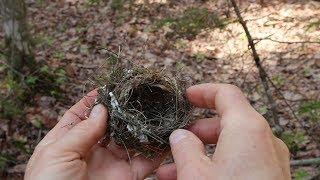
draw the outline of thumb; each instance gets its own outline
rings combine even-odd
[[[177,130],[176,130],[171,134],[169,139],[172,153],[176,166],[178,175],[181,179],[180,173],[182,174],[186,173],[180,171],[191,171],[195,168],[192,167],[201,167],[205,161],[210,162],[211,162],[210,158],[205,155],[205,151],[204,146],[200,139],[191,132],[183,129],[179,129]]]
[[[79,123],[74,127],[66,134],[63,136],[61,140],[57,142],[57,148],[58,150],[73,152],[78,152],[80,155],[85,156],[86,154],[91,148],[93,146],[104,136],[106,130],[107,122],[107,111],[105,107],[103,105],[99,104],[94,107],[91,112],[89,118]]]

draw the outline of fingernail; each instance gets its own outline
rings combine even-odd
[[[171,144],[175,144],[179,143],[179,142],[187,137],[187,133],[186,130],[181,129],[177,129],[179,130],[175,130],[170,136],[169,139]]]
[[[94,118],[93,119],[98,117],[101,113],[102,112],[104,107],[102,106],[104,105],[99,104],[95,106],[94,106],[90,114],[90,118]]]

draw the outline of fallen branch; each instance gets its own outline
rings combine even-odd
[[[304,159],[298,160],[294,160],[290,161],[290,165],[293,166],[299,166],[314,165],[320,165],[320,157],[316,158]]]
[[[282,41],[270,38],[271,37],[268,37],[264,38],[256,38],[252,40],[258,41],[267,40],[279,43],[288,44],[320,44],[320,41]]]
[[[263,67],[262,67],[260,58],[256,50],[254,42],[252,37],[245,22],[242,17],[238,6],[235,0],[230,0],[233,6],[235,12],[237,16],[239,22],[242,26],[246,34],[250,49],[252,50],[252,55],[259,72],[260,78],[267,96],[268,101],[271,106],[270,108],[272,112],[273,118],[273,123],[275,127],[276,130],[275,134],[279,135],[283,132],[283,128],[281,127],[279,123],[279,119],[277,107],[275,100],[273,98],[272,93],[270,90],[267,78],[267,74]]]

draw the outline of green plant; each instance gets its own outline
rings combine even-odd
[[[167,17],[163,19],[161,19],[155,22],[154,26],[157,28],[160,28],[164,26],[169,26],[173,24],[175,21],[176,23],[176,19],[172,17]]]
[[[53,55],[53,57],[61,60],[65,58],[65,53],[60,51],[56,51]]]
[[[2,153],[1,151],[0,156],[0,172],[5,170],[9,165],[9,164],[14,163],[14,158],[9,155],[5,153]]]
[[[27,139],[25,138],[21,138],[21,137],[17,139],[14,139],[12,143],[15,147],[15,148],[19,150],[23,153],[26,154],[30,154],[31,152],[29,151],[31,150],[26,147],[27,143]]]
[[[310,175],[306,170],[302,169],[298,169],[294,174],[294,179],[297,180],[305,180],[310,178]]]
[[[46,65],[42,65],[44,66],[39,67],[38,71],[35,72],[31,75],[27,76],[26,82],[27,82],[28,87],[32,93],[35,90],[39,93],[46,95],[53,96],[59,99],[61,92],[60,86],[64,84],[67,80],[67,76],[65,70],[61,68],[53,69]]]
[[[273,75],[272,80],[276,86],[280,86],[284,85],[285,80],[283,76],[280,74],[274,76]]]
[[[33,40],[33,44],[34,44],[39,47],[47,48],[48,47],[52,47],[55,41],[56,40],[52,37],[48,35],[44,34],[39,34],[41,35],[37,35]]]
[[[301,104],[299,108],[299,114],[310,119],[315,122],[319,122],[320,120],[320,102],[319,100],[316,100],[307,102]]]
[[[1,64],[0,65],[0,73],[5,71],[6,67],[5,65]],[[1,58],[0,57],[0,59],[1,59]]]
[[[26,96],[25,97],[25,92],[24,83],[19,82],[15,77],[11,75],[7,75],[3,83],[5,84],[6,90],[9,94],[14,95],[12,99],[15,101],[24,101]]]
[[[38,82],[38,77],[36,76],[27,76],[26,80],[26,84],[29,86],[33,88],[36,84],[37,80]]]
[[[281,138],[286,144],[291,151],[294,152],[295,152],[300,149],[301,146],[306,143],[306,139],[307,141],[305,134],[301,131],[294,132],[292,131],[284,131],[286,132],[282,133]]]
[[[204,53],[198,52],[195,54],[196,61],[199,63],[205,60],[206,59],[206,55]]]
[[[6,98],[4,99],[0,98],[1,101],[0,106],[0,117],[8,119],[12,119],[20,116],[24,113],[23,112],[21,108],[18,103],[13,100],[9,99],[10,98]]]
[[[264,115],[265,114],[268,112],[268,107],[266,105],[262,105],[264,106],[261,106],[257,109],[259,113]]]
[[[310,32],[314,32],[320,29],[320,19],[317,19],[319,20],[309,23],[306,27],[306,31]]]
[[[178,39],[175,43],[175,45],[174,43],[175,48],[180,49],[185,49],[187,46],[187,42],[186,41],[182,39]]]
[[[47,65],[43,65],[43,66],[39,68],[40,72],[43,73],[49,73],[50,71],[48,66]]]
[[[311,76],[312,70],[310,67],[304,67],[303,70],[303,74],[306,78],[307,77]]]
[[[58,69],[55,71],[55,75],[56,77],[55,82],[57,85],[61,85],[65,83],[67,79],[67,77],[66,73],[64,69]]]
[[[40,129],[43,127],[43,119],[42,121],[41,116],[34,116],[30,121],[32,125]]]
[[[221,19],[218,15],[213,12],[212,12],[205,8],[192,7],[187,9],[186,9],[183,14],[177,17],[167,17],[163,19],[156,21],[154,25],[155,29],[156,29],[160,28],[164,26],[169,26],[172,30],[173,28],[174,32],[177,36],[188,37],[193,37],[197,34],[203,29],[208,28],[224,28],[226,24],[227,19]]]
[[[114,10],[122,10],[122,8],[123,8],[126,1],[127,0],[112,0],[111,4],[111,8]]]
[[[185,68],[186,65],[182,62],[180,61],[175,64],[177,65],[175,65],[177,70],[181,70],[181,69]]]
[[[0,155],[0,171],[4,171],[6,169],[8,160],[4,157],[5,156]]]
[[[127,12],[120,12],[122,13],[118,13],[116,16],[116,19],[115,24],[118,26],[124,23],[126,19],[129,15],[129,13]]]
[[[46,0],[36,0],[36,5],[40,7],[42,7],[44,5],[45,1]]]

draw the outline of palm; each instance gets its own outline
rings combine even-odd
[[[114,146],[111,149],[103,147],[97,146],[91,150],[86,160],[87,164],[87,169],[89,173],[89,179],[142,179],[153,171],[159,165],[160,161],[156,160],[152,161],[147,159],[140,155],[131,159],[131,161],[128,161],[128,157],[126,152],[122,149],[115,149]]]

